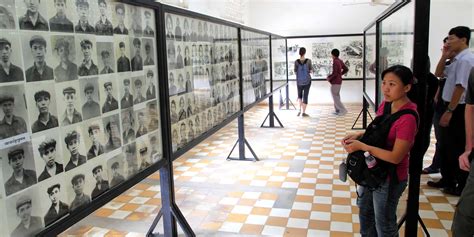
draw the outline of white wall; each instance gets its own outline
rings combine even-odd
[[[309,97],[309,104],[332,104],[333,102],[332,97],[330,93],[330,84],[326,81],[312,81]],[[343,81],[341,92],[341,101],[344,103],[362,103],[362,81]],[[295,103],[297,98],[297,90],[295,81],[290,81],[289,86],[289,96],[292,102]],[[283,97],[285,97],[285,92],[284,88],[280,91],[283,93]],[[277,93],[275,97],[279,96]],[[274,98],[274,104],[276,101]]]
[[[450,29],[456,26],[462,25],[474,28],[474,0],[431,0],[430,25],[430,33],[429,54],[431,61],[431,71],[434,72],[438,61],[441,55],[442,40],[446,37]]]

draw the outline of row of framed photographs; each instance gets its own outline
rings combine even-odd
[[[61,126],[66,126],[90,119],[96,118],[119,109],[125,109],[148,102],[154,102],[156,107],[157,91],[155,68],[149,67],[146,76],[141,72],[121,76],[117,78],[112,75],[86,78],[69,82],[55,83],[51,81],[35,82],[33,86],[26,86],[25,84],[7,85],[0,86],[0,103],[2,107],[0,114],[1,120],[10,122],[0,124],[0,140],[9,138],[29,131],[35,133]]]
[[[85,35],[38,33],[34,32],[22,33],[7,31],[0,38],[0,50],[2,50],[2,60],[0,64],[0,83],[19,82],[30,82],[54,80],[57,82],[77,80],[78,78],[134,71],[142,71],[144,67],[156,65],[156,60],[154,46],[154,39],[123,36],[105,37],[100,37]]]
[[[13,29],[37,31],[66,32],[80,34],[114,35],[115,34],[151,37],[155,37],[155,16],[153,10],[144,8],[131,6],[121,3],[116,3],[111,0],[77,0],[73,1],[63,0],[48,1],[32,0],[27,1],[21,0],[3,0],[0,4],[0,29]]]

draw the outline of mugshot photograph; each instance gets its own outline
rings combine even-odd
[[[176,61],[175,42],[172,40],[168,40],[166,41],[167,49],[167,57],[168,69],[170,70],[175,69],[176,65]]]
[[[174,29],[172,15],[170,13],[166,13],[165,21],[166,29],[166,37],[167,41],[174,41],[175,39],[174,33]]]
[[[73,1],[69,0],[55,0],[51,1],[44,1],[48,3],[48,9],[54,9],[54,11],[49,10],[50,17],[49,22],[50,30],[60,32],[73,32],[74,30],[72,20],[72,13],[75,9],[73,11]]]
[[[14,33],[8,33],[4,32],[2,36],[0,36],[0,51],[2,56],[0,60],[0,83],[12,82],[19,81],[24,81],[24,77],[22,67],[22,63],[20,58],[21,56],[21,51],[19,41],[20,43],[18,36],[14,35]]]
[[[174,96],[170,98],[170,111],[171,123],[174,124],[178,121],[177,103],[176,100],[179,97]]]
[[[78,58],[80,65],[78,71],[78,75],[81,76],[85,76],[98,75],[99,71],[98,67],[97,66],[93,61],[97,62],[96,58],[95,37],[77,36],[76,39],[79,42],[77,52],[81,52],[81,56],[79,57]]]
[[[105,150],[105,146],[103,144],[104,139],[104,135],[102,127],[102,121],[100,120],[94,120],[94,121],[87,123],[83,124],[83,134],[87,134],[85,138],[85,143],[87,150],[88,148],[87,155],[87,159],[89,160],[96,157],[101,155],[104,154]]]
[[[99,18],[95,25],[95,30],[97,35],[113,35],[113,27],[111,21],[109,10],[109,7],[106,0],[98,0],[97,3],[98,3],[99,13]]]
[[[134,36],[138,37],[142,36],[142,17],[141,8],[139,7],[135,7],[131,6],[129,7],[130,11],[130,18],[131,24],[130,29]]]
[[[202,131],[201,124],[200,116],[199,115],[201,114],[197,114],[194,118],[195,135],[195,137],[199,137],[197,136],[201,135]]]
[[[176,65],[176,69],[182,69],[184,67],[184,63],[181,51],[181,47],[178,43],[177,48]]]
[[[146,109],[142,109],[135,111],[135,112],[137,120],[137,128],[135,136],[137,138],[144,135],[148,133],[147,124],[147,116]]]
[[[150,159],[149,159],[151,163],[155,163],[162,159],[161,141],[160,136],[158,132],[154,132],[156,133],[149,134],[148,138],[150,146],[149,145],[150,150],[149,155],[150,155]]]
[[[182,38],[183,42],[190,42],[191,40],[190,36],[191,36],[189,21],[189,18],[185,17],[183,17],[183,29]]]
[[[121,109],[125,109],[130,107],[133,106],[133,98],[130,79],[126,78],[125,77],[122,81],[122,86],[123,90],[121,92],[122,97],[121,98],[120,105]]]
[[[154,76],[155,74],[153,70],[149,69],[148,69],[146,73],[146,100],[156,99],[156,88],[155,83],[156,79]]]
[[[36,167],[36,172],[39,176],[38,177],[38,182],[41,182],[52,177],[61,173],[64,171],[62,153],[59,149],[61,148],[59,137],[57,135],[59,131],[52,130],[52,133],[50,134],[33,138],[33,145]]]
[[[137,150],[137,157],[139,164],[139,170],[143,170],[150,166],[150,150],[148,142],[149,141],[145,138],[147,137],[143,137],[139,139],[138,138],[136,142]]]
[[[178,131],[179,125],[180,124],[173,124],[172,127],[172,137],[171,135],[172,139],[172,150],[175,151],[178,149],[179,139]]]
[[[43,221],[40,215],[40,209],[41,203],[38,197],[36,188],[32,188],[24,192],[19,193],[6,200],[6,212],[8,217],[6,221],[8,221],[10,233],[8,236],[14,237],[18,237],[33,236],[43,229]]]
[[[169,95],[172,96],[177,94],[178,93],[176,84],[175,83],[174,73],[172,72],[170,72],[168,77]]]
[[[127,178],[130,178],[137,174],[139,170],[139,166],[135,142],[133,142],[123,147],[123,152],[125,156],[125,160],[126,166],[125,171]]]
[[[128,35],[129,32],[127,28],[128,23],[126,23],[126,20],[128,20],[128,13],[126,10],[126,5],[122,3],[115,3],[115,8],[114,6],[115,14],[113,14],[115,24],[114,33],[115,34],[119,34]]]
[[[34,164],[32,147],[30,142],[27,142],[7,148],[6,148],[1,151],[1,157],[6,157],[3,159],[3,179],[5,182],[4,186],[6,195],[8,196],[12,194],[27,188],[37,183],[37,178],[35,170],[35,164]]]
[[[148,37],[154,37],[154,14],[151,10],[147,9],[145,9],[143,15],[144,13],[144,20],[145,24],[143,32],[143,36]]]
[[[80,81],[82,101],[83,103],[82,107],[82,111],[83,119],[85,120],[99,116],[101,115],[99,103],[96,101],[99,101],[99,97],[98,84],[97,78],[90,78],[88,79],[81,79]]]
[[[62,109],[59,112],[61,124],[62,126],[74,124],[82,121],[82,115],[78,109],[81,102],[79,98],[79,83],[75,83],[71,82],[72,83],[65,83],[56,85],[57,98],[63,98],[58,101],[58,108]]]
[[[187,132],[188,132],[187,127],[187,120],[184,120],[179,122],[179,139],[178,148],[182,148],[183,147],[188,143]]]
[[[54,87],[53,83],[49,84],[44,84],[38,85],[33,88],[28,86],[27,95],[29,112],[32,132],[34,133],[46,130],[53,128],[58,127],[58,123],[55,94]]]
[[[31,0],[29,1],[17,1],[17,12],[19,27],[22,30],[48,31],[49,31],[48,21],[43,17],[46,16],[47,6],[47,1],[43,0]]]
[[[133,42],[133,46],[131,49],[131,55],[133,55],[132,59],[131,60],[131,67],[132,71],[136,71],[143,70],[143,59],[141,55],[141,40],[138,38],[133,38],[132,44]]]
[[[91,17],[89,14],[90,10],[90,6],[89,1],[94,1],[92,0],[75,0],[76,9],[78,16],[78,23],[75,25],[74,29],[76,33],[96,34],[95,33],[95,28],[92,26]]]
[[[120,121],[119,114],[115,114],[110,116],[103,119],[103,123],[106,139],[105,149],[107,153],[108,152],[112,151],[120,147],[121,145],[121,138]]]
[[[63,174],[58,176],[59,179],[53,179],[48,182],[43,183],[40,187],[40,191],[39,195],[40,199],[44,201],[42,207],[44,215],[43,219],[46,227],[63,216],[69,213],[69,206],[66,200],[67,200],[66,189],[65,180],[67,180],[67,176]]]
[[[97,42],[97,50],[98,66],[101,75],[103,74],[107,74],[114,73],[115,71],[115,64],[114,66],[115,59],[113,49],[113,43],[111,42]]]
[[[102,161],[99,165],[95,166],[92,170],[92,174],[95,180],[95,186],[91,194],[92,199],[94,199],[100,195],[102,193],[109,189],[109,183],[107,179],[107,169],[104,169],[104,165],[102,165]]]
[[[152,39],[148,39],[144,38],[143,40],[145,52],[145,56],[144,65],[147,66],[153,65],[155,64],[154,57],[155,54],[153,44],[154,46],[154,42]]]
[[[89,194],[90,192],[88,188],[91,182],[93,182],[92,178],[90,178],[89,174],[85,175],[86,170],[80,170],[82,171],[77,171],[68,174],[69,186],[68,190],[68,194],[70,202],[70,211],[74,211],[78,208],[83,207],[87,205],[91,202],[91,198]]]
[[[116,43],[115,44],[118,49],[116,55],[119,55],[117,61],[117,71],[120,72],[126,72],[131,70],[130,60],[129,60],[127,47],[129,46],[127,38],[114,38],[116,39]]]
[[[143,97],[144,91],[143,87],[145,86],[144,83],[144,78],[142,77],[134,77],[132,79],[134,87],[133,86],[134,96],[134,104],[138,104],[144,102],[146,100],[144,96]]]
[[[107,161],[108,173],[107,171],[110,182],[110,187],[113,187],[125,181],[125,177],[124,176],[125,172],[124,168],[125,166],[124,155],[125,154],[121,153]]]
[[[65,161],[68,160],[68,162],[65,168],[65,172],[73,169],[86,163],[87,160],[85,155],[83,155],[85,150],[84,143],[83,139],[78,131],[81,131],[80,127],[73,127],[63,130],[62,132],[64,139],[63,148],[63,152],[65,159]]]
[[[185,97],[184,95],[179,97],[179,104],[178,111],[179,109],[178,116],[178,121],[179,121],[183,120],[187,118],[187,112],[186,114],[187,105],[185,103]]]
[[[1,2],[0,3],[0,29],[15,29],[16,26],[15,21],[15,0],[5,0]]]
[[[189,47],[190,46],[186,45],[184,51],[184,65],[185,67],[192,66],[192,63],[190,53]]]
[[[47,48],[52,46],[49,43],[49,39],[44,37],[40,35],[32,35],[27,33],[21,35],[23,40],[23,58],[25,67],[30,67],[25,71],[26,77],[26,81],[29,82],[51,80],[54,78],[53,69],[47,65],[47,61],[50,57],[50,53]]]
[[[178,94],[182,94],[186,92],[185,84],[183,74],[184,70],[180,70],[176,72],[180,72],[178,73],[177,86],[177,90]]]
[[[118,90],[116,87],[118,86],[115,79],[113,78],[109,78],[103,81],[101,77],[99,84],[100,82],[103,86],[102,88],[104,93],[100,93],[100,95],[102,106],[102,113],[105,113],[119,109],[118,108],[118,102],[116,98],[118,94]]]
[[[122,131],[123,144],[127,144],[135,140],[135,116],[133,111],[130,107],[130,109],[122,110],[121,115],[122,129],[123,133]]]
[[[175,18],[174,27],[175,25],[174,30],[175,40],[178,41],[182,41],[182,33],[180,21],[180,17],[178,16]]]
[[[54,76],[56,81],[59,82],[74,80],[78,79],[78,66],[74,63],[76,56],[74,36],[56,35],[51,36],[51,41],[53,49],[54,61],[52,61],[55,66],[54,71]]]
[[[0,87],[0,104],[1,108],[0,113],[0,140],[1,140],[21,134],[23,134],[27,132],[28,117],[26,108],[26,104],[24,94],[24,89],[23,85],[16,85],[14,86],[8,86]]]

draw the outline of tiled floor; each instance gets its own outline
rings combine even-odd
[[[338,142],[350,129],[360,110],[361,105],[350,105],[348,115],[341,117],[332,115],[332,105],[311,105],[309,110],[310,118],[296,117],[296,111],[275,110],[285,128],[259,128],[268,111],[267,106],[259,106],[246,113],[245,119],[247,139],[259,158],[260,162],[236,161],[226,161],[226,157],[237,138],[236,121],[203,142],[174,162],[176,202],[197,236],[359,236],[358,209],[355,205],[356,196],[354,185],[348,182],[344,183],[338,180],[338,165],[346,155]],[[155,173],[65,232],[63,236],[144,236],[160,207],[159,174]],[[420,197],[420,215],[432,236],[450,236],[450,228],[457,197],[447,196],[438,190],[427,187],[426,182],[431,178],[438,178],[438,175],[423,176]],[[399,217],[405,212],[406,194],[401,198],[398,212]],[[433,144],[425,156],[425,166],[429,164],[433,153]],[[161,222],[156,230],[163,234]]]

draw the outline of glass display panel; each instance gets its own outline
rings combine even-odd
[[[273,86],[273,90],[274,90],[286,83],[287,79],[286,53],[286,48],[285,39],[282,38],[272,37],[272,60],[273,64],[272,68],[273,72],[272,73],[273,77],[272,80]]]
[[[383,93],[381,93],[382,80],[381,75],[385,69],[391,66],[399,64],[411,68],[413,53],[413,47],[414,11],[414,3],[410,2],[402,8],[380,22],[380,32],[379,61],[379,73],[378,77],[379,83],[379,97],[377,101],[377,107],[383,100]]]
[[[365,91],[366,93],[374,104],[376,103],[376,50],[375,52],[376,46],[376,27],[375,25],[366,31],[365,36],[366,37],[364,50],[365,54],[366,62],[365,77],[364,75],[365,85]]]
[[[362,36],[336,36],[334,37],[295,38],[289,39],[288,38],[287,43],[289,79],[296,79],[296,76],[294,72],[295,64],[295,60],[299,59],[299,49],[302,47],[306,48],[306,53],[305,57],[312,60],[313,68],[312,79],[319,79],[326,80],[327,76],[332,73],[332,63],[331,50],[335,48],[339,49],[340,53],[339,57],[345,64],[349,70],[342,78],[362,78],[363,58],[363,40]]]
[[[1,0],[2,18],[0,25],[0,48],[2,55],[0,66],[0,183],[0,204],[2,224],[1,229],[8,236],[31,236],[71,211],[86,207],[93,199],[162,159],[160,117],[158,97],[158,79],[156,49],[155,10],[123,4],[111,0],[45,1]],[[16,214],[24,208],[32,211],[21,218]],[[25,228],[22,222],[29,222],[29,227]],[[38,19],[32,23],[31,17]]]
[[[270,48],[268,35],[253,32],[244,30],[241,30],[242,60],[243,90],[243,102],[245,107],[255,102],[270,92],[270,85],[269,62],[270,62],[269,53]]]
[[[168,76],[170,103],[170,108],[173,152],[180,149],[203,133],[218,125],[224,120],[240,110],[239,87],[238,41],[237,28],[195,18],[182,16],[177,14],[165,13]]]

